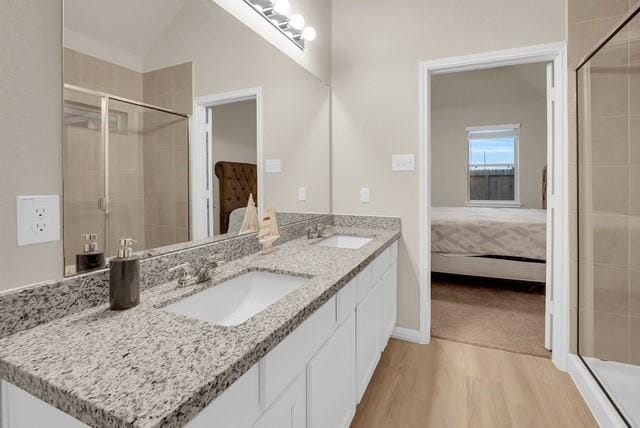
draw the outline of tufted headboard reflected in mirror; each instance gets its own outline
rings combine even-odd
[[[234,162],[220,161],[215,164],[215,174],[218,180],[220,234],[224,234],[229,232],[229,224],[232,213],[237,210],[243,210],[247,205],[250,195],[253,195],[254,200],[258,200],[257,173],[257,164]],[[238,219],[243,216],[237,215]],[[238,232],[232,229],[232,232]]]

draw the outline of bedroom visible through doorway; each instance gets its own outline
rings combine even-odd
[[[547,191],[549,157],[548,150],[550,102],[549,93],[554,81],[549,62],[540,62],[433,75],[430,83],[431,182],[431,336],[520,353],[546,357],[551,357],[550,317],[547,281],[548,232]]]

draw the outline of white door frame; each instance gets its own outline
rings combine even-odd
[[[430,251],[431,245],[431,107],[430,103],[432,75],[484,69],[505,66],[553,61],[555,70],[556,110],[555,147],[551,148],[555,157],[554,172],[555,179],[554,188],[548,192],[548,206],[554,206],[554,246],[551,259],[546,262],[553,279],[553,315],[552,361],[558,369],[566,370],[569,352],[570,330],[570,271],[569,234],[569,199],[567,94],[566,90],[567,76],[566,42],[560,42],[520,48],[503,50],[423,62],[419,66],[420,91],[419,100],[419,183],[420,295],[420,336],[426,344],[430,342],[431,315],[431,255]]]
[[[259,213],[261,213],[264,206],[264,184],[262,106],[262,92],[261,87],[255,87],[229,92],[202,96],[194,98],[193,118],[191,136],[191,174],[190,178],[192,191],[191,218],[193,241],[212,237],[207,235],[207,221],[213,226],[213,209],[209,210],[210,218],[206,216],[206,208],[207,198],[213,203],[213,189],[211,185],[208,190],[205,183],[213,183],[213,168],[207,168],[207,165],[211,165],[212,153],[211,146],[207,151],[207,142],[203,135],[206,125],[207,108],[248,100],[256,100],[256,133],[257,155],[258,199],[257,201]]]

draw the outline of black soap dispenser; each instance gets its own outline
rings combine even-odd
[[[120,247],[118,251],[117,257],[112,258],[109,263],[110,267],[109,278],[110,300],[110,308],[113,310],[122,310],[131,308],[139,304],[140,296],[140,261],[138,256],[133,256],[132,246],[136,241],[129,238],[124,238],[119,240]]]
[[[82,252],[76,255],[76,272],[79,273],[96,269],[101,268],[105,266],[105,256],[104,251],[98,251],[98,235],[95,233],[86,233],[81,235],[81,238],[83,242]]]

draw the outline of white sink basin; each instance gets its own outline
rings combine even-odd
[[[338,235],[334,235],[319,242],[318,241],[318,245],[337,248],[358,249],[370,242],[374,238],[369,238],[356,236]]]
[[[162,308],[170,312],[224,326],[237,326],[263,310],[306,282],[307,278],[296,276],[257,271],[253,271],[229,280]]]

